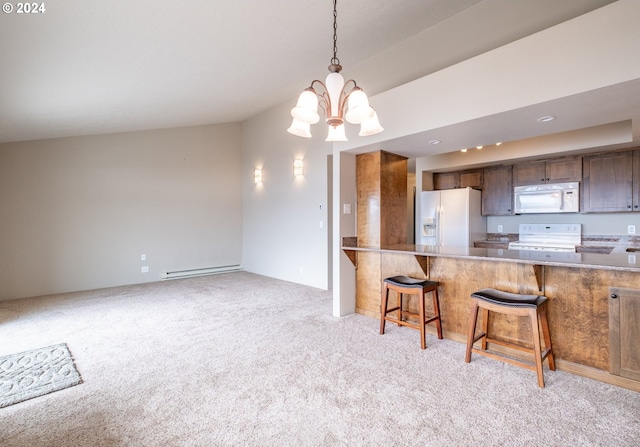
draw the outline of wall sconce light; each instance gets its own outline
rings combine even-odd
[[[303,174],[303,160],[301,159],[295,159],[294,161],[294,165],[293,172],[295,177],[302,176]]]
[[[258,168],[254,169],[254,182],[255,184],[259,184],[262,183],[263,180],[262,175],[262,170],[261,168]]]

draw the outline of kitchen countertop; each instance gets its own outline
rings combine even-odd
[[[609,254],[582,252],[584,253],[513,250],[496,248],[452,247],[431,246],[404,244],[380,247],[370,247],[360,246],[351,238],[344,238],[342,250],[353,251],[364,251],[398,253],[426,256],[473,259],[519,263],[526,264],[595,269],[640,272],[640,254],[636,257],[636,253],[618,252]]]

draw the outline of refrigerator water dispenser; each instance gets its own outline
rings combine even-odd
[[[423,218],[422,227],[422,236],[427,237],[432,237],[436,235],[436,219],[434,218]]]

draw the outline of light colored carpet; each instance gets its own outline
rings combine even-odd
[[[0,357],[0,408],[4,407],[80,384],[82,380],[74,365],[72,356],[65,343]]]
[[[539,389],[533,372],[476,355],[470,364],[464,363],[464,344],[428,335],[426,351],[420,350],[417,331],[390,325],[387,335],[378,335],[378,320],[356,314],[340,319],[331,316],[331,293],[243,272],[0,303],[0,355],[64,341],[69,343],[85,384],[0,409],[0,446],[81,446],[495,446],[640,446],[640,393],[558,371],[545,370],[546,389]]]

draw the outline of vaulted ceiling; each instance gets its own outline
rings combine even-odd
[[[325,77],[332,54],[332,0],[188,0],[115,0],[107,1],[44,1],[45,11],[34,14],[3,13],[0,17],[0,142],[5,142],[241,121],[287,101],[293,104],[298,94],[313,79]],[[338,5],[338,55],[346,77],[356,78],[370,95],[385,91],[613,2],[609,0],[391,0],[376,2],[368,0],[341,0]],[[422,36],[425,57],[407,57],[393,51],[402,41]]]

